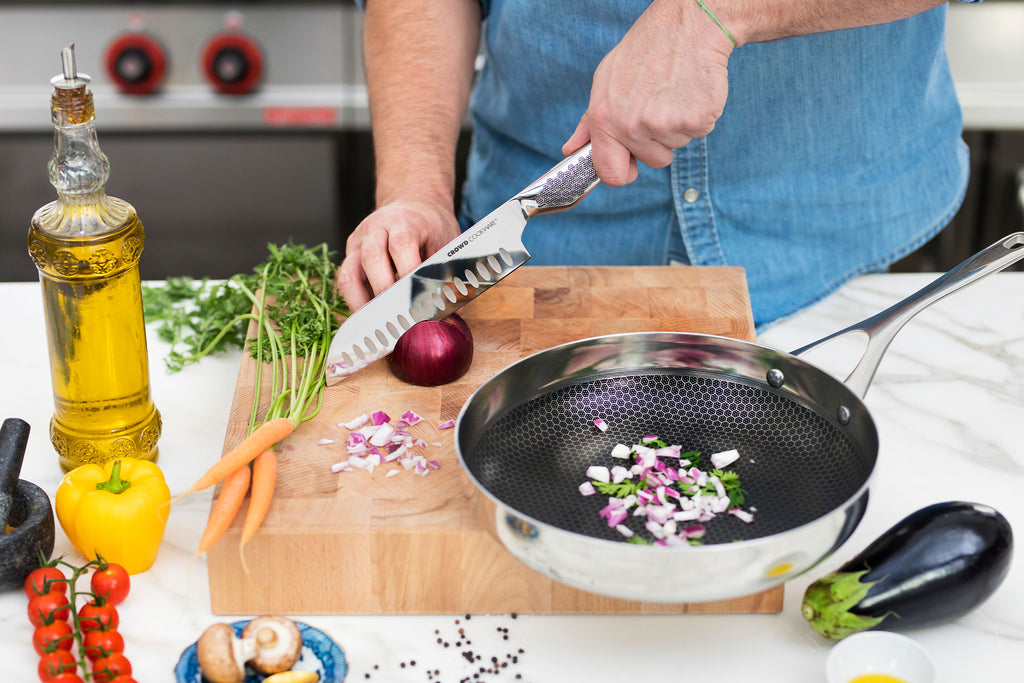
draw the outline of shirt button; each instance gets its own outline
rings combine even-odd
[[[688,203],[692,203],[696,202],[700,195],[698,190],[694,188],[689,188],[684,191],[683,195],[683,199]]]

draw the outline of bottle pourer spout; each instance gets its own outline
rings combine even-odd
[[[74,89],[81,88],[87,85],[91,80],[88,75],[77,72],[74,48],[74,44],[72,43],[61,50],[62,73],[52,78],[51,83],[54,87],[64,89]]]

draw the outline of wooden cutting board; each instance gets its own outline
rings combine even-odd
[[[474,335],[474,359],[470,372],[453,384],[434,388],[412,387],[393,378],[383,359],[326,391],[320,415],[298,428],[278,449],[279,471],[274,501],[262,527],[245,549],[249,575],[243,573],[238,550],[242,513],[222,540],[207,553],[212,610],[215,614],[293,614],[728,613],[779,612],[782,608],[782,587],[730,601],[682,605],[626,601],[583,592],[554,581],[522,564],[492,536],[493,506],[462,473],[453,444],[454,429],[438,430],[441,421],[454,419],[477,386],[520,357],[564,342],[611,333],[664,330],[709,333],[753,340],[754,328],[743,269],[727,267],[526,267],[517,271],[461,310]],[[361,470],[332,474],[331,465],[347,458],[344,441],[349,431],[340,425],[363,413],[382,409],[395,419],[410,408],[425,419],[410,430],[430,444],[419,452],[441,466],[422,477],[390,463],[371,473]],[[241,366],[225,440],[225,452],[244,437],[253,395],[255,362],[246,355]],[[324,438],[338,440],[335,444],[317,445]]]

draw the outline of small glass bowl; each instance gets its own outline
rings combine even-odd
[[[845,638],[832,647],[826,662],[826,674],[828,683],[849,683],[857,677],[867,674],[886,674],[906,683],[935,683],[935,666],[927,650],[909,637],[887,631],[865,631]]]

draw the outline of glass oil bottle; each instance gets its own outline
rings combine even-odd
[[[98,145],[89,77],[76,71],[73,44],[61,51],[63,73],[52,78],[51,117],[55,128],[54,153],[48,164],[49,177],[58,194],[56,200],[40,208],[32,218],[28,238],[28,252],[40,274],[55,409],[50,424],[50,437],[63,472],[87,463],[101,463],[124,456],[156,461],[162,421],[151,397],[139,262],[144,243],[143,226],[131,204],[105,194],[110,164]]]

